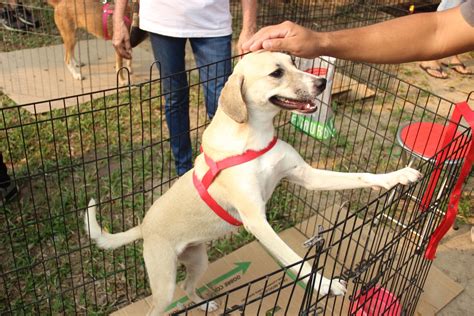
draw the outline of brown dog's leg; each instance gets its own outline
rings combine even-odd
[[[153,297],[153,307],[147,315],[156,316],[164,314],[166,308],[171,304],[173,297],[176,284],[176,278],[177,258],[175,250],[167,240],[157,236],[151,236],[144,239],[143,254],[149,279],[151,289]]]
[[[119,85],[124,85],[128,84],[128,77],[127,70],[123,69],[122,70],[123,64],[123,58],[117,53],[115,53],[116,58],[115,61],[115,66],[116,72],[118,76]]]
[[[64,43],[65,53],[65,62],[66,66],[71,73],[74,79],[78,80],[82,80],[83,78],[80,72],[77,68],[77,63],[74,58],[74,50],[76,42],[75,33],[75,25],[73,20],[65,18],[62,13],[60,8],[56,8],[54,16],[55,22],[59,30],[62,37]]]
[[[195,303],[199,303],[204,300],[196,293],[196,287],[197,283],[207,269],[208,265],[208,259],[207,252],[205,244],[199,244],[201,245],[191,246],[185,249],[183,253],[179,256],[179,260],[185,265],[186,269],[186,278],[183,284],[183,289],[186,293],[189,298]],[[218,307],[217,302],[211,301],[206,304],[199,306],[199,308],[205,311],[210,312],[215,311]]]
[[[125,59],[125,66],[128,70],[130,75],[131,74],[133,73],[132,64],[132,58],[130,59]]]

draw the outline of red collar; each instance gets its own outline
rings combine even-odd
[[[227,222],[232,225],[239,226],[243,224],[232,216],[215,201],[209,194],[208,189],[211,184],[221,171],[230,167],[242,164],[252,160],[264,154],[274,147],[277,141],[275,136],[270,143],[263,149],[259,151],[248,150],[242,154],[229,157],[216,162],[209,157],[204,153],[205,161],[209,168],[209,169],[200,181],[193,171],[193,181],[194,185],[202,199],[217,215]]]
[[[110,4],[108,2],[103,5],[102,10],[102,21],[103,35],[105,40],[109,40],[112,38],[111,37],[108,32],[108,16],[113,14],[114,9],[110,8]],[[128,16],[124,15],[123,19],[126,25],[129,26],[132,25]]]

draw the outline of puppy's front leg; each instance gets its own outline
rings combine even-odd
[[[263,202],[257,206],[249,204],[245,206],[246,203],[241,203],[244,211],[239,212],[246,229],[254,235],[264,246],[279,262],[285,266],[288,266],[297,262],[302,261],[302,258],[295,253],[275,232],[268,223],[265,217],[265,207]],[[335,295],[344,295],[346,290],[345,286],[336,280],[331,281],[323,277],[319,274],[316,274],[315,287],[315,291],[319,290],[321,295],[325,295],[330,292]],[[308,263],[304,263],[302,267],[301,264],[293,266],[291,269],[295,274],[308,275],[311,273],[311,267]]]
[[[339,190],[371,187],[375,189],[385,188],[389,189],[399,183],[405,185],[416,181],[421,177],[421,173],[414,169],[408,167],[392,172],[384,174],[358,173],[348,173],[338,172],[316,169],[303,162],[296,167],[291,169],[287,176],[288,180],[304,187],[309,190]]]

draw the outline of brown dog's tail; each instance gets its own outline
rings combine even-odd
[[[97,244],[99,248],[108,249],[114,249],[119,247],[130,243],[134,241],[142,238],[142,234],[140,225],[139,225],[121,233],[111,234],[103,230],[99,225],[96,218],[96,201],[93,199],[91,199],[84,217],[85,227],[86,232],[89,234],[90,238],[94,240]]]
[[[47,0],[48,4],[49,4],[54,7],[62,1],[63,0]]]

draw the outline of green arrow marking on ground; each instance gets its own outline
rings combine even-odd
[[[297,279],[297,276],[290,270],[286,270],[286,274],[294,281],[298,280]],[[301,281],[297,281],[297,283],[301,288],[305,290],[306,288],[306,284],[300,280]]]
[[[210,287],[214,286],[240,272],[242,272],[242,274],[245,274],[247,270],[248,270],[251,263],[252,262],[237,262],[233,264],[235,264],[235,268],[229,271],[206,284],[198,289],[197,290],[198,293],[201,293]],[[184,296],[169,305],[165,312],[175,308],[179,304],[183,304],[189,300],[188,296]]]
[[[286,269],[285,268],[285,266],[280,263],[275,257],[271,255],[271,256],[276,263],[277,263],[279,267],[286,270],[285,271],[285,273],[294,281],[298,280],[296,274],[291,271],[290,269]],[[306,284],[302,281],[300,280],[295,283],[298,285],[303,289],[306,290]]]

